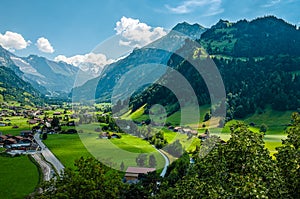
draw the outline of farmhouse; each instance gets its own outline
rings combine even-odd
[[[32,125],[38,123],[38,121],[34,119],[30,119],[29,121],[28,119],[28,123]]]
[[[3,135],[1,135],[0,138],[0,142],[2,142],[7,139],[7,136]]]
[[[209,136],[210,135],[204,133],[200,135],[199,134],[199,139],[202,140],[204,140],[208,138]]]
[[[7,134],[9,135],[1,135],[0,138],[0,145],[5,148],[6,148],[6,152],[9,153],[13,151],[19,153],[25,152],[31,150],[36,150],[38,146],[37,144],[33,142],[32,138],[30,136],[26,137],[20,136],[14,136]]]
[[[174,128],[173,131],[176,132],[181,132],[182,130],[182,128],[178,126]]]
[[[99,138],[106,139],[108,139],[110,135],[108,134],[110,133],[104,132],[103,132],[99,134]]]
[[[151,168],[137,167],[128,167],[126,171],[125,177],[125,181],[128,183],[137,183],[140,178],[141,178],[143,174],[144,175],[149,174],[147,173],[155,171],[155,168]]]
[[[28,130],[27,131],[25,130],[26,131],[21,131],[20,136],[25,137],[32,137],[32,131]]]
[[[62,112],[54,112],[53,115],[57,115],[57,116],[62,114],[60,113]]]

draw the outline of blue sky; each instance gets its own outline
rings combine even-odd
[[[178,23],[184,21],[191,23],[198,23],[206,27],[209,27],[217,22],[220,18],[232,21],[236,21],[240,19],[252,19],[259,16],[270,15],[274,15],[296,25],[300,26],[300,16],[299,12],[300,4],[300,0],[184,0],[180,1],[176,0],[168,0],[164,1],[156,0],[84,0],[6,0],[1,1],[0,14],[0,44],[16,54],[20,56],[27,56],[30,54],[37,54],[52,59],[60,55],[61,60],[78,55],[79,60],[84,55],[88,54],[96,45],[117,34],[121,35],[126,38],[122,40],[122,45],[131,45],[138,48],[140,42],[144,44],[150,41],[135,37],[142,34],[141,29],[145,28],[148,31],[145,36],[153,39],[164,35],[164,31],[170,29]],[[118,21],[120,26],[115,25]],[[160,27],[164,30],[154,28]],[[135,25],[130,27],[131,23]],[[134,42],[130,42],[133,38]]]

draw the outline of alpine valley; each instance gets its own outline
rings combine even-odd
[[[163,28],[153,28],[135,19],[123,17],[116,24],[117,36],[137,37],[141,42],[140,28],[157,39],[141,48],[136,47],[126,55],[102,67],[89,63],[81,67],[35,55],[25,57],[17,56],[6,46],[0,48],[0,182],[1,198],[275,198],[299,198],[300,194],[300,49],[300,28],[274,16],[265,16],[249,20],[230,21],[221,20],[209,28],[185,22],[179,23],[168,32],[164,32]],[[216,9],[220,1],[186,1],[179,7],[164,6],[170,11],[185,14],[192,7],[212,5],[208,11],[224,12]],[[3,36],[0,32],[0,41],[6,45],[8,35],[21,36],[8,31]],[[40,42],[46,42],[49,52],[55,52],[46,38],[39,38]],[[128,45],[130,41],[120,39],[119,44]],[[93,14],[82,9],[78,14]],[[134,35],[128,24],[134,25]],[[271,1],[270,6],[282,1]],[[85,26],[89,22],[84,18]]]

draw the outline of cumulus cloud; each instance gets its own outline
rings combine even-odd
[[[41,52],[48,53],[53,53],[54,51],[54,49],[48,40],[49,39],[43,38],[45,37],[41,37],[37,40],[36,45]]]
[[[103,54],[87,53],[89,54],[81,55],[76,55],[71,57],[67,57],[63,55],[59,55],[53,59],[57,62],[62,61],[75,66],[85,65],[87,63],[96,65],[100,67],[104,67],[103,66],[111,63],[115,61],[111,59],[107,59],[107,57]]]
[[[141,22],[137,19],[128,18],[123,16],[116,24],[115,31],[116,29],[117,35],[121,35],[122,39],[120,40],[119,44],[124,46],[137,47],[139,48],[144,46],[158,39],[167,34],[165,30],[164,29],[160,27],[156,27],[154,28],[146,24]]]
[[[28,46],[29,46],[31,42],[29,41],[30,40],[26,41],[21,34],[9,31],[6,31],[4,35],[0,33],[0,45],[4,48],[13,52],[16,50],[24,49]]]
[[[174,7],[169,5],[165,5],[166,8],[171,12],[177,14],[185,14],[193,12],[195,10],[200,7],[201,8],[205,8],[204,13],[203,11],[203,16],[210,16],[218,14],[223,12],[224,10],[221,6],[222,0],[185,0],[187,1],[183,1],[180,5]]]

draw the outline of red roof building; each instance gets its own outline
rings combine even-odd
[[[139,178],[141,174],[146,174],[150,172],[152,172],[156,170],[155,168],[151,168],[137,167],[128,167],[126,171],[125,178],[127,182],[131,182],[138,181]]]

